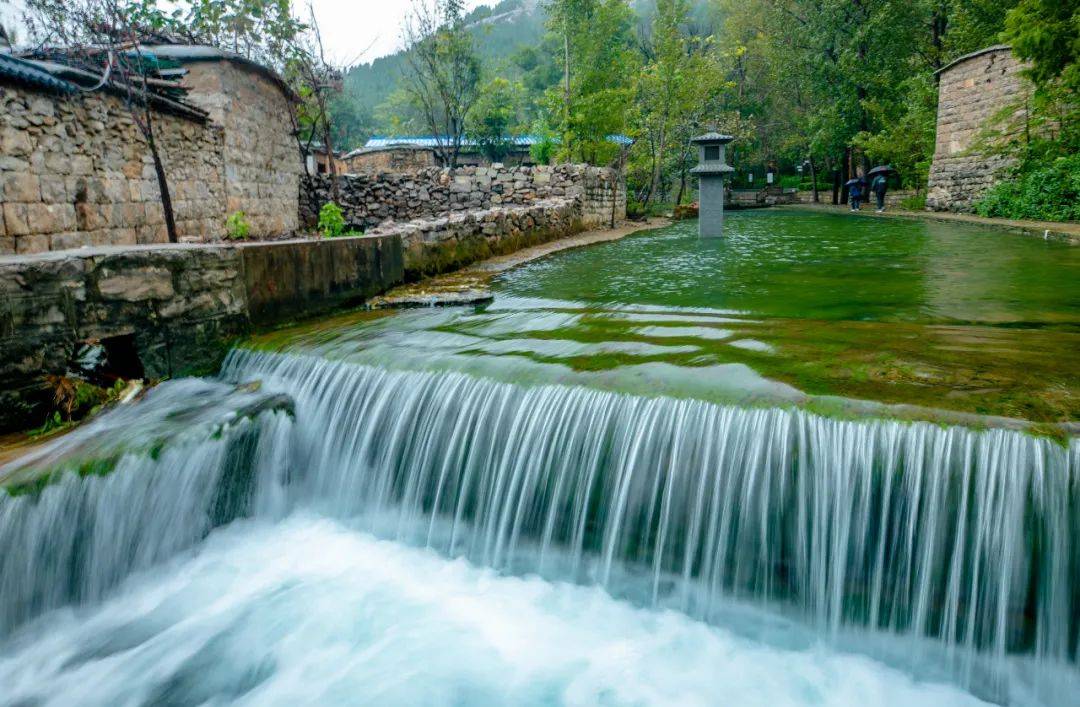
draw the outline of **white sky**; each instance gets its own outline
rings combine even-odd
[[[337,64],[367,63],[374,59],[395,52],[401,45],[400,30],[402,22],[412,4],[412,0],[311,0],[329,57]],[[470,10],[480,5],[494,5],[498,0],[467,0],[466,5]],[[306,1],[294,0],[294,6],[306,16]]]
[[[402,22],[414,0],[310,0],[320,27],[329,59],[338,64],[367,63],[378,57],[392,53],[400,47],[400,30]],[[19,16],[20,0],[0,0],[0,18],[8,22]],[[307,0],[293,0],[294,11],[307,18]],[[466,5],[470,10],[480,5],[494,5],[498,0],[466,0]]]

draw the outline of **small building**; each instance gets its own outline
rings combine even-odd
[[[152,244],[168,241],[158,182],[145,137],[133,121],[129,92],[114,79],[106,79],[64,49],[38,49],[19,56],[0,54],[0,133],[3,137],[3,154],[0,163],[0,254],[41,252],[87,246]],[[155,58],[152,89],[146,96],[154,117],[154,135],[169,187],[178,238],[189,242],[223,238],[227,216],[243,210],[253,239],[293,233],[299,227],[299,185],[303,167],[290,116],[297,97],[274,71],[237,55],[214,47],[166,44],[140,46],[139,51]]]
[[[341,158],[348,173],[361,174],[372,174],[382,172],[404,172],[437,166],[438,162],[434,148],[416,144],[396,142],[384,145],[373,144],[374,138],[363,147],[347,153]]]
[[[699,165],[690,171],[699,178],[699,235],[703,237],[720,237],[723,232],[723,217],[725,196],[724,177],[735,170],[725,162],[726,144],[732,141],[734,137],[714,132],[710,132],[694,138],[690,142],[699,146]]]
[[[314,143],[304,148],[305,171],[309,175],[318,175],[334,173],[339,175],[349,173],[348,164],[343,160],[341,153],[336,151],[332,153],[321,143]]]
[[[435,166],[443,166],[439,158],[439,146],[449,144],[449,138],[437,138],[432,135],[417,136],[374,136],[363,147],[346,153],[343,158],[350,173],[376,173],[382,171],[409,171]],[[545,139],[535,135],[521,135],[509,138],[506,146],[507,154],[497,162],[510,166],[532,166],[536,164],[532,157],[531,148]],[[464,138],[461,144],[457,162],[458,167],[481,166],[491,166],[492,160],[487,157],[478,142],[470,138]],[[632,144],[632,139],[621,135],[611,135],[608,140],[625,148]]]
[[[1011,160],[987,150],[981,142],[988,138],[990,131],[1003,131],[999,139],[1007,139],[1011,130],[1022,128],[1025,106],[1032,90],[1031,84],[1022,74],[1025,65],[1015,57],[1009,45],[995,45],[958,58],[938,71],[939,89],[935,150],[929,176],[927,208],[938,211],[970,212],[975,202],[1000,179],[1000,174],[1012,164]],[[1011,112],[1011,119],[1001,121],[1002,115]]]

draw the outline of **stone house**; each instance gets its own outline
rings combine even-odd
[[[437,166],[438,162],[433,148],[417,145],[400,144],[392,145],[360,148],[345,154],[342,159],[346,166],[346,172],[353,174],[374,174],[382,172],[407,172]]]
[[[935,152],[929,175],[927,208],[938,211],[969,211],[986,190],[999,181],[1001,172],[1012,164],[1008,158],[988,152],[983,146],[991,132],[1005,132],[993,139],[1008,139],[1010,125],[1022,124],[1032,86],[1022,74],[1025,65],[1015,57],[1008,45],[995,45],[961,57],[938,71],[939,92]]]
[[[167,240],[157,181],[150,154],[125,102],[122,89],[84,91],[97,77],[79,69],[49,61],[30,61],[3,54],[0,63],[0,254],[41,252],[87,246],[161,243]],[[143,48],[184,68],[182,99],[166,93],[151,95],[155,134],[168,179],[179,237],[187,241],[215,240],[223,237],[227,215],[244,210],[254,238],[276,236],[296,231],[300,176],[303,167],[294,134],[292,115],[294,96],[274,72],[233,54],[208,47],[169,45]]]

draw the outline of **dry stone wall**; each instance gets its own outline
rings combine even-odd
[[[582,226],[596,227],[625,218],[626,206],[625,184],[614,170],[585,165],[560,165],[528,167],[467,167],[454,170],[431,168],[413,172],[338,176],[336,193],[330,176],[306,177],[301,192],[301,220],[308,229],[316,226],[319,208],[332,200],[342,206],[346,220],[352,227],[368,230],[388,220],[401,221],[450,213],[512,205],[526,205],[540,200],[563,198],[577,201],[580,205]]]
[[[30,253],[88,246],[158,243],[167,241],[157,181],[148,149],[126,106],[119,98],[99,92],[66,98],[7,86],[0,88],[0,254]],[[221,129],[178,116],[159,114],[155,123],[155,133],[167,171],[179,236],[203,239],[218,234],[224,221],[224,198],[222,149],[223,135]]]
[[[1031,87],[1021,73],[1025,66],[1015,58],[1008,46],[995,46],[961,58],[939,73],[939,96],[935,152],[929,178],[927,206],[931,210],[963,212],[971,211],[975,202],[1000,179],[1001,172],[1012,164],[1008,159],[986,153],[980,146],[988,130],[998,130],[1010,123],[1020,123]],[[1011,119],[1000,121],[1003,113],[1012,113]]]

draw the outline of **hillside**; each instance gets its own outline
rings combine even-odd
[[[514,52],[520,48],[537,44],[544,33],[545,14],[539,0],[504,0],[494,7],[480,7],[470,13],[466,19],[476,40],[476,44],[480,54],[495,72],[504,72]],[[390,96],[403,72],[405,63],[405,53],[401,51],[352,68],[345,77],[345,90],[348,100],[372,112]]]

